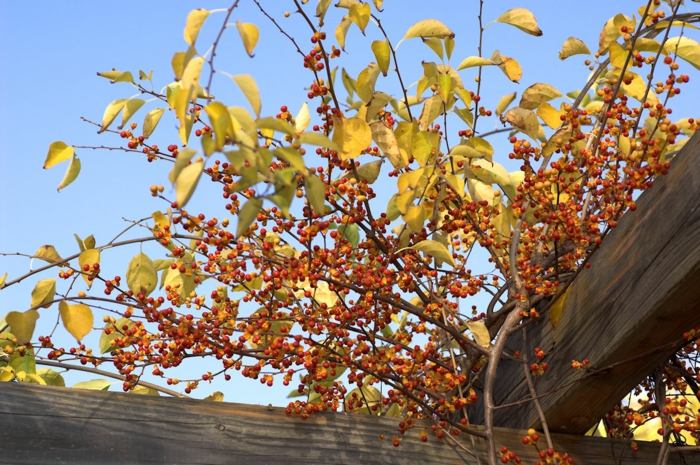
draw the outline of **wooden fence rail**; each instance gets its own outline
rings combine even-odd
[[[53,464],[174,464],[291,465],[295,464],[436,465],[484,464],[484,443],[477,439],[473,445],[468,438],[460,437],[460,441],[480,457],[479,461],[460,448],[432,439],[425,444],[418,439],[421,427],[408,433],[399,448],[391,446],[391,437],[397,430],[396,420],[363,415],[321,414],[305,420],[287,416],[281,408],[81,390],[0,382],[0,463],[34,465]],[[634,455],[629,442],[558,434],[553,436],[556,446],[568,452],[578,465],[655,465],[659,444],[640,443],[638,452]],[[520,443],[524,431],[497,429],[498,444],[508,446],[522,457],[524,465],[536,461],[535,450]],[[671,453],[669,464],[700,464],[700,454],[690,451]]]
[[[675,352],[684,332],[700,323],[700,132],[692,138],[675,158],[667,175],[660,178],[639,198],[637,211],[626,214],[590,260],[592,267],[581,272],[564,296],[561,316],[558,322],[545,318],[527,332],[530,349],[538,346],[546,351],[549,373],[536,378],[536,386],[549,426],[559,432],[584,433],[636,385]],[[496,425],[515,428],[538,426],[539,420],[532,403],[518,402],[530,397],[520,362],[504,360],[499,367],[497,390],[494,396],[497,404],[513,404],[508,408],[497,409],[495,417]],[[592,362],[588,370],[573,370],[570,361],[585,358]],[[512,351],[523,349],[522,339],[514,336],[509,344]],[[479,423],[478,411],[471,419]]]

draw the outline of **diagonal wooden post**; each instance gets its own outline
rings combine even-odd
[[[684,333],[700,323],[700,134],[696,134],[675,157],[667,176],[657,179],[654,186],[640,197],[637,210],[626,214],[590,260],[591,268],[581,272],[563,297],[559,322],[546,317],[527,332],[530,348],[538,346],[545,350],[550,368],[544,376],[536,378],[536,387],[549,427],[559,432],[582,433],[587,430],[647,375],[678,349]],[[496,403],[511,406],[498,409],[495,414],[496,425],[518,428],[540,425],[532,402],[521,402],[530,398],[520,363],[504,360],[499,367]],[[571,369],[571,361],[588,358],[591,364],[588,370]],[[522,350],[522,341],[514,336],[510,350]]]
[[[140,464],[315,465],[361,464],[366,465],[476,465],[484,462],[485,443],[477,439],[474,445],[464,437],[458,438],[471,452],[432,438],[426,443],[420,441],[419,432],[429,428],[429,424],[408,433],[399,448],[391,446],[391,438],[398,428],[396,420],[365,415],[319,414],[306,420],[286,416],[283,409],[277,408],[185,399],[162,398],[129,394],[36,386],[12,383],[0,383],[0,463],[36,465],[53,464],[87,465],[92,464]],[[640,443],[638,452],[634,453],[628,441],[554,434],[553,439],[556,447],[569,453],[578,465],[655,465],[659,444]],[[496,429],[497,444],[507,446],[521,457],[524,463],[533,463],[538,459],[535,449],[519,442],[525,431]],[[700,464],[700,454],[693,450],[672,452],[668,464]]]

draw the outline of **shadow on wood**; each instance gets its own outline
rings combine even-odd
[[[319,464],[412,464],[458,465],[479,463],[466,452],[433,439],[426,443],[419,441],[419,429],[411,431],[398,448],[392,447],[390,439],[398,428],[395,420],[361,415],[321,414],[306,420],[287,416],[281,408],[124,394],[8,383],[0,383],[0,463],[41,465],[46,464],[254,464],[258,465]],[[655,465],[658,444],[641,443],[638,454],[633,454],[629,442],[577,436],[554,435],[556,446],[570,454],[578,465]],[[524,463],[534,463],[534,450],[521,444],[522,431],[498,429],[498,446],[506,445],[520,455]],[[672,453],[670,464],[700,464],[700,454]],[[484,443],[476,439],[477,453],[483,458]],[[469,439],[462,437],[462,442],[472,448]],[[389,439],[379,440],[381,433]]]

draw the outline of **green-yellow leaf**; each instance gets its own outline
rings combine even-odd
[[[233,79],[239,87],[249,102],[254,112],[259,116],[261,109],[261,100],[258,87],[252,76],[245,74],[233,76]]]
[[[159,396],[159,393],[156,389],[148,387],[141,385],[137,385],[132,389],[129,392],[133,394],[142,395]]]
[[[190,11],[186,20],[186,24],[183,33],[185,42],[189,45],[193,46],[198,36],[200,30],[204,22],[211,12],[205,9],[200,8]]]
[[[439,38],[455,37],[453,31],[443,23],[436,19],[426,19],[413,24],[406,32],[402,40],[419,37],[426,38],[434,37]]]
[[[344,160],[355,158],[361,154],[363,150],[370,146],[372,139],[372,131],[369,125],[362,119],[358,117],[354,117],[349,119],[344,119],[335,118],[334,123],[333,141],[340,149],[339,157]]]
[[[61,374],[55,371],[47,368],[37,370],[36,375],[40,377],[46,384],[46,385],[63,387],[65,386],[65,382]]]
[[[1,367],[0,368],[0,382],[7,382],[11,381],[15,379],[15,372],[13,368],[9,366],[3,366]]]
[[[133,257],[129,264],[126,274],[127,286],[136,294],[143,292],[146,297],[155,289],[158,279],[154,265],[150,258],[142,252]]]
[[[58,191],[66,187],[74,181],[78,176],[80,172],[81,168],[81,164],[80,159],[76,156],[74,156],[71,161],[67,168],[63,178],[57,188]]]
[[[248,55],[252,57],[254,53],[254,50],[259,38],[259,31],[258,27],[254,24],[250,23],[244,23],[237,20],[236,25],[242,40],[245,49]]]
[[[375,85],[380,71],[378,65],[372,62],[359,74],[355,84],[357,95],[366,103],[370,101],[374,95]]]
[[[90,308],[84,304],[69,304],[62,300],[59,305],[59,312],[63,325],[68,332],[79,341],[83,339],[91,330],[93,325],[93,314]]]
[[[35,307],[48,308],[54,299],[56,290],[56,281],[52,277],[38,281],[31,293],[31,307]]]
[[[50,244],[45,244],[40,246],[33,255],[33,258],[37,258],[45,261],[49,263],[61,263],[62,259],[54,246]]]
[[[107,391],[112,383],[108,381],[101,379],[96,379],[77,383],[72,386],[73,388],[82,389],[96,390]]]
[[[298,139],[299,143],[303,144],[307,144],[326,148],[337,151],[338,147],[326,136],[320,133],[314,132],[308,132],[300,135]]]
[[[125,106],[127,99],[117,99],[110,102],[106,108],[103,115],[101,124],[98,133],[101,133],[108,129],[108,128],[116,118]]]
[[[559,58],[562,60],[574,55],[585,54],[589,54],[591,53],[589,49],[585,43],[581,39],[571,36],[566,39],[561,48],[559,52]]]
[[[175,181],[176,203],[177,201],[178,208],[183,208],[187,203],[191,197],[198,183],[204,168],[204,161],[198,161],[187,166],[180,172]]]
[[[162,108],[155,108],[147,113],[144,119],[142,127],[142,134],[145,140],[151,135],[157,126],[165,110]]]
[[[107,334],[103,329],[99,339],[99,349],[102,354],[111,352],[117,348],[115,341],[118,338],[122,338],[127,330],[134,326],[134,321],[122,317],[113,323],[109,322],[105,324],[105,329],[109,328],[111,333]]]
[[[372,42],[371,47],[378,64],[380,70],[383,76],[387,76],[388,71],[390,63],[390,57],[391,49],[388,40],[384,39],[385,40],[376,40]]]
[[[272,117],[265,117],[257,120],[256,125],[257,128],[263,130],[265,129],[280,132],[289,135],[296,135],[296,130],[291,124],[284,120]]]
[[[536,109],[541,104],[549,101],[562,95],[557,89],[550,85],[545,83],[535,83],[527,88],[523,93],[520,100],[519,106],[528,110]]]
[[[117,128],[122,129],[136,112],[145,104],[145,100],[136,98],[133,98],[126,101],[124,105],[124,109],[122,113],[122,119],[121,123]]]
[[[250,198],[243,206],[240,210],[238,215],[237,234],[239,237],[243,235],[254,221],[262,207],[263,201],[259,198]]]
[[[357,173],[360,178],[369,184],[371,184],[375,182],[379,175],[382,163],[382,160],[378,160],[376,161],[370,162],[357,167]]]
[[[434,240],[426,239],[412,246],[411,248],[420,251],[429,256],[440,261],[448,263],[454,267],[455,263],[453,258],[446,246],[439,242]]]
[[[111,69],[113,70],[102,72],[98,72],[97,75],[104,78],[109,79],[111,83],[122,82],[134,82],[134,79],[132,73],[128,71],[120,71],[115,69]]]
[[[73,158],[74,154],[74,150],[72,146],[68,146],[68,145],[61,141],[56,141],[51,143],[44,163],[43,168],[46,169],[50,168],[62,162]]]
[[[10,331],[17,339],[18,344],[23,344],[30,342],[35,328],[36,321],[39,317],[38,311],[34,310],[27,310],[29,311],[21,312],[13,311],[8,313],[5,317],[5,322],[9,325]]]
[[[325,201],[325,186],[323,181],[318,177],[312,174],[307,174],[304,180],[305,190],[307,198],[315,213],[320,215],[324,214],[326,210]]]
[[[535,17],[532,12],[524,8],[514,8],[507,11],[498,17],[496,21],[514,26],[527,33],[536,36],[541,36],[542,32],[538,25]]]

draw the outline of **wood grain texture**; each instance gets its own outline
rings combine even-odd
[[[90,391],[0,382],[0,463],[36,465],[51,464],[186,464],[279,465],[354,464],[377,465],[427,464],[442,465],[477,464],[476,460],[463,451],[432,439],[427,443],[419,442],[418,431],[412,431],[398,448],[378,438],[381,433],[390,439],[398,426],[394,420],[360,415],[326,414],[313,416],[307,420],[286,416],[281,408],[181,399],[152,397],[99,391]],[[577,465],[651,465],[655,462],[659,444],[641,443],[639,453],[633,455],[628,442],[578,436],[554,435],[555,444],[572,455]],[[498,446],[506,445],[521,455],[524,463],[534,463],[533,449],[520,444],[522,431],[498,429]],[[700,464],[700,453],[672,453],[670,464]],[[476,442],[477,453],[483,458],[483,444],[480,440]],[[469,439],[460,439],[471,448]]]
[[[700,323],[700,179],[700,134],[695,134],[673,161],[668,175],[657,179],[652,188],[640,196],[637,210],[626,214],[590,260],[591,268],[580,273],[565,295],[562,316],[556,327],[545,317],[528,331],[529,347],[541,346],[547,353],[548,373],[536,379],[536,387],[549,425],[554,431],[577,433],[585,432],[636,385],[675,351],[669,344],[679,340],[684,332]],[[499,368],[496,404],[506,404],[529,398],[521,366],[516,362],[503,360]],[[518,428],[538,425],[539,421],[533,406],[531,402],[496,410],[496,425]],[[570,369],[571,360],[589,358],[592,370],[615,366],[594,376],[584,370]],[[514,336],[510,350],[522,350],[522,341]]]

